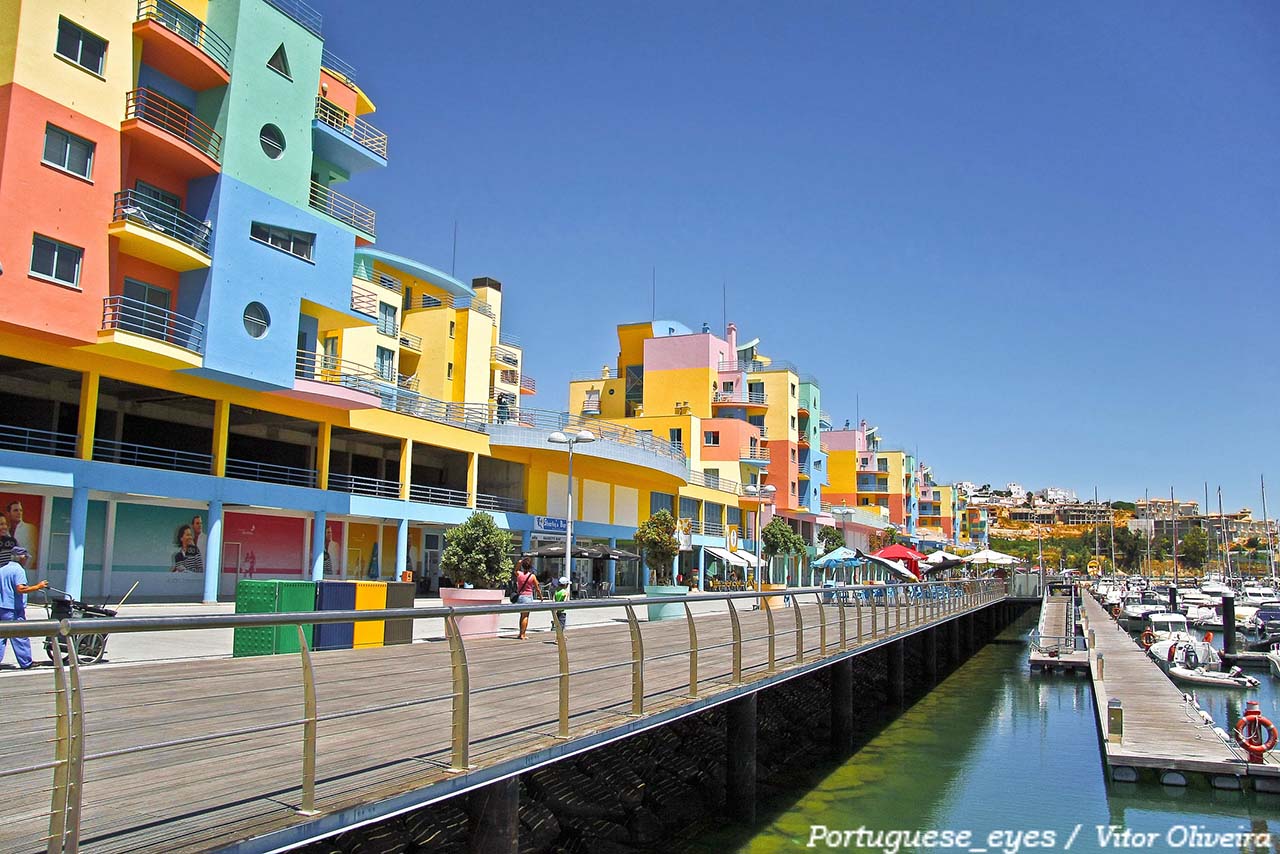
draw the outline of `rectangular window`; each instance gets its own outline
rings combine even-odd
[[[726,506],[726,524],[741,526],[741,511],[739,507],[733,506]]]
[[[455,338],[456,326],[455,321],[449,321],[448,332],[449,338]]]
[[[389,381],[394,381],[395,368],[394,367],[394,351],[380,346],[376,348],[376,362],[375,366],[378,374],[382,379]]]
[[[790,461],[795,462],[797,458],[797,454],[796,449],[792,448],[790,451]]]
[[[34,234],[30,267],[30,274],[72,286],[78,287],[80,272],[83,256],[83,249]]]
[[[65,18],[60,18],[56,48],[57,53],[98,76],[102,76],[107,42],[83,29]]]
[[[680,518],[695,520],[700,520],[700,502],[696,499],[681,497],[679,500],[679,514]]]
[[[379,302],[378,331],[383,334],[393,336],[397,335],[396,322],[396,310],[395,305],[383,302]]]
[[[453,377],[454,366],[451,362],[447,364],[447,379],[452,381]]]
[[[797,494],[797,486],[796,482],[790,482],[790,492],[793,497]]]
[[[264,243],[287,253],[308,261],[312,260],[315,235],[310,233],[300,232],[254,222],[251,226],[251,239]]]
[[[732,395],[735,389],[735,382],[731,380],[727,380],[721,383],[721,390],[726,395]]]
[[[718,447],[720,443],[720,435],[718,431],[704,431],[704,446],[711,447]]]
[[[682,429],[678,428],[669,429],[669,442],[673,448],[683,451]]]
[[[797,396],[797,385],[794,383],[790,383],[790,394],[793,399]]]
[[[888,490],[888,482],[887,478],[881,478],[877,480],[877,490],[887,492]]]
[[[91,178],[95,147],[94,143],[51,125],[46,125],[44,149],[42,159],[45,163],[87,179]]]
[[[135,190],[136,194],[162,208],[181,210],[181,200],[177,195],[140,180],[135,182]]]
[[[797,420],[796,416],[790,416],[790,428],[794,431],[797,427]]]
[[[662,510],[672,512],[674,508],[674,495],[657,492],[651,492],[651,516]]]
[[[703,473],[705,484],[711,488],[719,488],[719,469],[705,469]]]
[[[889,468],[889,461],[886,459],[879,459],[877,462],[877,470],[881,472],[888,472]]]

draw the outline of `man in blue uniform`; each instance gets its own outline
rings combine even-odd
[[[25,621],[26,594],[47,588],[48,581],[41,581],[34,585],[28,585],[24,564],[27,558],[27,552],[12,542],[12,538],[4,538],[7,542],[0,543],[0,551],[11,549],[12,559],[0,568],[0,623],[7,622]],[[25,637],[13,637],[12,643],[19,667],[25,670],[32,666],[31,641]],[[0,660],[4,658],[6,638],[0,637]]]

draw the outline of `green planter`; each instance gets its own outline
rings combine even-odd
[[[675,619],[683,619],[685,615],[684,605],[680,603],[647,605],[648,620],[652,622],[657,621]],[[644,588],[646,596],[657,597],[686,596],[689,589],[683,585],[651,585]]]

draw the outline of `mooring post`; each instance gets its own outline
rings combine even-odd
[[[472,854],[519,854],[519,783],[518,778],[514,776],[485,785],[467,795],[467,810],[471,819],[471,839],[469,849]]]
[[[904,644],[902,640],[897,640],[885,646],[886,660],[887,690],[889,703],[901,709],[905,704],[905,683]]]
[[[1221,611],[1223,619],[1223,653],[1228,656],[1234,656],[1236,652],[1236,630],[1234,594],[1227,593],[1222,595]]]
[[[831,750],[834,757],[841,758],[849,754],[853,747],[853,658],[845,658],[833,664],[830,669],[831,741]]]
[[[754,823],[756,819],[757,694],[753,692],[726,704],[726,743],[727,757],[726,780],[726,809],[730,817],[742,822]]]
[[[929,688],[936,685],[938,676],[938,654],[937,631],[936,627],[923,631],[923,645],[924,669]]]

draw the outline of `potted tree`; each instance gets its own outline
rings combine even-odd
[[[440,559],[441,572],[454,580],[455,588],[441,588],[442,603],[449,607],[499,604],[505,599],[505,587],[512,574],[511,552],[513,544],[510,533],[497,527],[492,516],[484,512],[476,511],[462,523],[445,534],[446,545]],[[497,637],[499,614],[462,617],[458,619],[458,629],[465,637]]]
[[[644,587],[647,596],[675,596],[688,594],[687,587],[675,584],[672,575],[673,562],[679,552],[679,543],[675,536],[676,522],[671,513],[662,509],[640,525],[635,533],[635,544],[642,549],[645,563],[650,572],[651,583]],[[683,615],[683,609],[680,605],[648,605],[648,620],[653,621],[676,618]]]
[[[807,548],[803,538],[798,534],[781,517],[774,517],[761,531],[762,552],[765,558],[771,562],[772,558],[780,555],[788,557],[792,555],[803,554]],[[785,590],[788,585],[784,583],[764,583],[762,578],[760,590]],[[775,607],[775,597],[762,597],[763,607]]]

